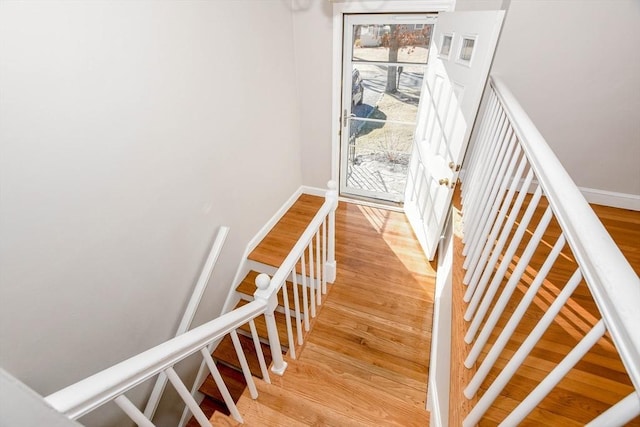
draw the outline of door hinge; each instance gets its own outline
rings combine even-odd
[[[346,127],[347,125],[347,111],[348,110],[344,109],[343,114],[343,127]]]

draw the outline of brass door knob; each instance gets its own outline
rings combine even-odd
[[[438,181],[440,185],[444,185],[447,186],[449,185],[449,179],[447,178],[443,178]]]

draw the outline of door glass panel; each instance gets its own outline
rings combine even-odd
[[[427,64],[428,50],[432,25],[416,24],[374,24],[372,25],[354,25],[352,57],[353,62],[361,61],[410,63]]]
[[[453,37],[454,36],[450,35],[445,34],[442,38],[441,46],[440,51],[440,56],[444,58],[448,58],[450,53]]]
[[[363,15],[355,19],[357,23],[349,26],[352,40],[345,40],[345,49],[351,50],[346,57],[344,71],[346,84],[349,73],[351,78],[351,94],[345,89],[344,97],[346,117],[342,135],[341,189],[342,193],[398,202],[402,202],[413,141],[418,108],[428,56],[429,45],[434,21],[433,17],[416,17],[412,23],[405,17],[400,17],[406,21],[401,24],[385,24],[394,18],[386,16],[374,16],[368,23]]]
[[[472,56],[475,43],[475,39],[468,37],[464,37],[462,42],[462,46],[459,58],[461,62],[470,62]]]
[[[413,140],[414,125],[408,124],[390,123],[352,119],[350,133],[347,167],[347,187],[362,190],[362,194],[372,196],[376,193],[386,193],[388,200],[401,201],[403,196],[406,183],[406,178]]]

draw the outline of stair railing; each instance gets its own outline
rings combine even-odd
[[[469,157],[462,189],[464,264],[466,271],[463,281],[467,286],[464,301],[468,303],[465,319],[470,322],[465,341],[473,345],[465,362],[467,368],[473,367],[479,360],[482,352],[489,349],[463,393],[470,399],[474,397],[536,296],[541,290],[549,272],[562,256],[563,248],[573,254],[577,268],[549,305],[537,324],[479,399],[463,422],[463,426],[473,426],[478,423],[513,376],[581,282],[586,284],[597,306],[601,317],[555,368],[517,406],[500,424],[506,426],[517,426],[608,331],[634,388],[629,395],[593,420],[591,426],[620,425],[640,414],[640,281],[591,208],[518,102],[500,79],[493,77],[490,82],[489,102],[473,150]],[[492,346],[486,343],[511,300],[534,254],[541,254],[545,261],[525,287],[524,295],[511,315]],[[543,241],[542,237],[554,218],[562,231],[553,245]],[[544,207],[543,195],[549,204],[527,242],[524,238],[538,206]],[[522,253],[515,257],[516,249],[526,246]]]
[[[289,354],[294,360],[297,356],[295,346],[303,344],[303,329],[308,332],[310,325],[310,318],[314,318],[322,301],[322,297],[327,291],[327,283],[334,283],[336,272],[335,249],[335,212],[338,202],[337,184],[333,181],[329,181],[324,202],[281,265],[270,279],[267,274],[260,274],[256,279],[257,290],[254,294],[254,299],[261,299],[268,302],[268,309],[264,312],[269,342],[273,359],[272,371],[282,376],[287,366],[281,354],[281,345],[274,313],[278,303],[278,294],[282,292],[282,298],[285,314]],[[294,307],[292,312],[289,301],[286,282],[289,278],[292,282]],[[295,340],[291,318],[296,321]]]
[[[233,418],[239,422],[243,420],[224,382],[208,349],[209,344],[222,340],[229,333],[237,355],[251,396],[254,400],[259,395],[236,330],[248,323],[254,343],[264,382],[271,383],[254,321],[258,316],[265,315],[272,354],[272,371],[280,375],[284,373],[286,365],[283,359],[274,316],[278,292],[283,291],[285,304],[288,304],[285,282],[289,275],[297,283],[296,265],[301,265],[302,293],[306,296],[308,289],[311,294],[300,309],[296,303],[295,313],[300,344],[300,316],[315,316],[315,307],[321,303],[321,294],[326,293],[326,284],[335,281],[335,211],[338,200],[336,184],[330,180],[325,201],[290,253],[271,279],[266,275],[259,275],[256,281],[258,287],[253,301],[200,326],[54,393],[45,398],[48,404],[74,421],[112,400],[139,426],[153,426],[150,415],[142,412],[126,397],[125,393],[155,376],[164,375],[174,387],[201,427],[210,427],[210,422],[175,371],[174,366],[196,352],[200,352]],[[290,347],[294,351],[290,319],[287,323]],[[215,264],[216,244],[209,259]],[[292,317],[289,307],[285,305],[287,317]]]
[[[243,421],[225,385],[207,348],[210,343],[221,339],[230,334],[243,369],[243,373],[253,399],[257,397],[256,388],[235,330],[247,323],[251,326],[251,330],[255,331],[254,319],[264,313],[268,303],[260,298],[243,306],[148,350],[67,387],[46,397],[45,400],[55,409],[74,420],[113,400],[138,426],[153,426],[150,420],[125,396],[126,392],[160,373],[164,373],[202,427],[210,427],[210,422],[173,368],[180,361],[197,352],[201,353],[232,415],[239,422]],[[265,373],[264,358],[259,352],[258,358]],[[255,333],[254,340],[259,339]],[[260,345],[256,351],[261,352]]]
[[[191,329],[191,325],[214,269],[229,231],[229,227],[223,226],[218,230],[217,235],[212,245],[211,249],[189,301],[175,335],[180,335]],[[144,410],[144,414],[148,419],[152,419],[156,410],[167,383],[168,379],[162,372],[157,378],[154,387]]]

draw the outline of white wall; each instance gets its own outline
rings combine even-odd
[[[640,57],[637,46],[640,35],[640,3],[636,0],[597,0],[585,1],[563,0],[513,0],[510,4],[495,59],[492,72],[501,76],[525,109],[578,186],[600,190],[640,195]]]
[[[218,226],[227,224],[232,229],[196,320],[198,324],[217,316],[247,241],[302,183],[291,11],[286,1],[201,1],[88,2],[62,1],[1,2],[0,11],[0,365],[41,394],[47,394],[172,337]]]
[[[640,60],[636,44],[640,37],[640,3],[636,0],[592,0],[587,2],[572,0],[457,0],[455,10],[508,9],[492,72],[502,76],[579,186],[606,191],[640,195],[640,121],[637,116],[640,106]],[[306,184],[320,186],[329,178],[331,125],[322,121],[331,119],[331,107],[327,103],[332,90],[328,64],[331,60],[331,24],[326,5],[302,0],[293,3],[314,4],[294,14],[294,25],[296,41],[296,59],[302,101],[317,100],[314,105],[301,108],[301,132],[304,138],[302,155],[303,177]]]
[[[323,188],[331,177],[332,112],[332,51],[333,47],[332,4],[325,0],[293,0],[293,20],[296,66],[296,70],[300,103],[300,120],[302,140],[302,152],[301,161],[303,182],[307,185]]]

